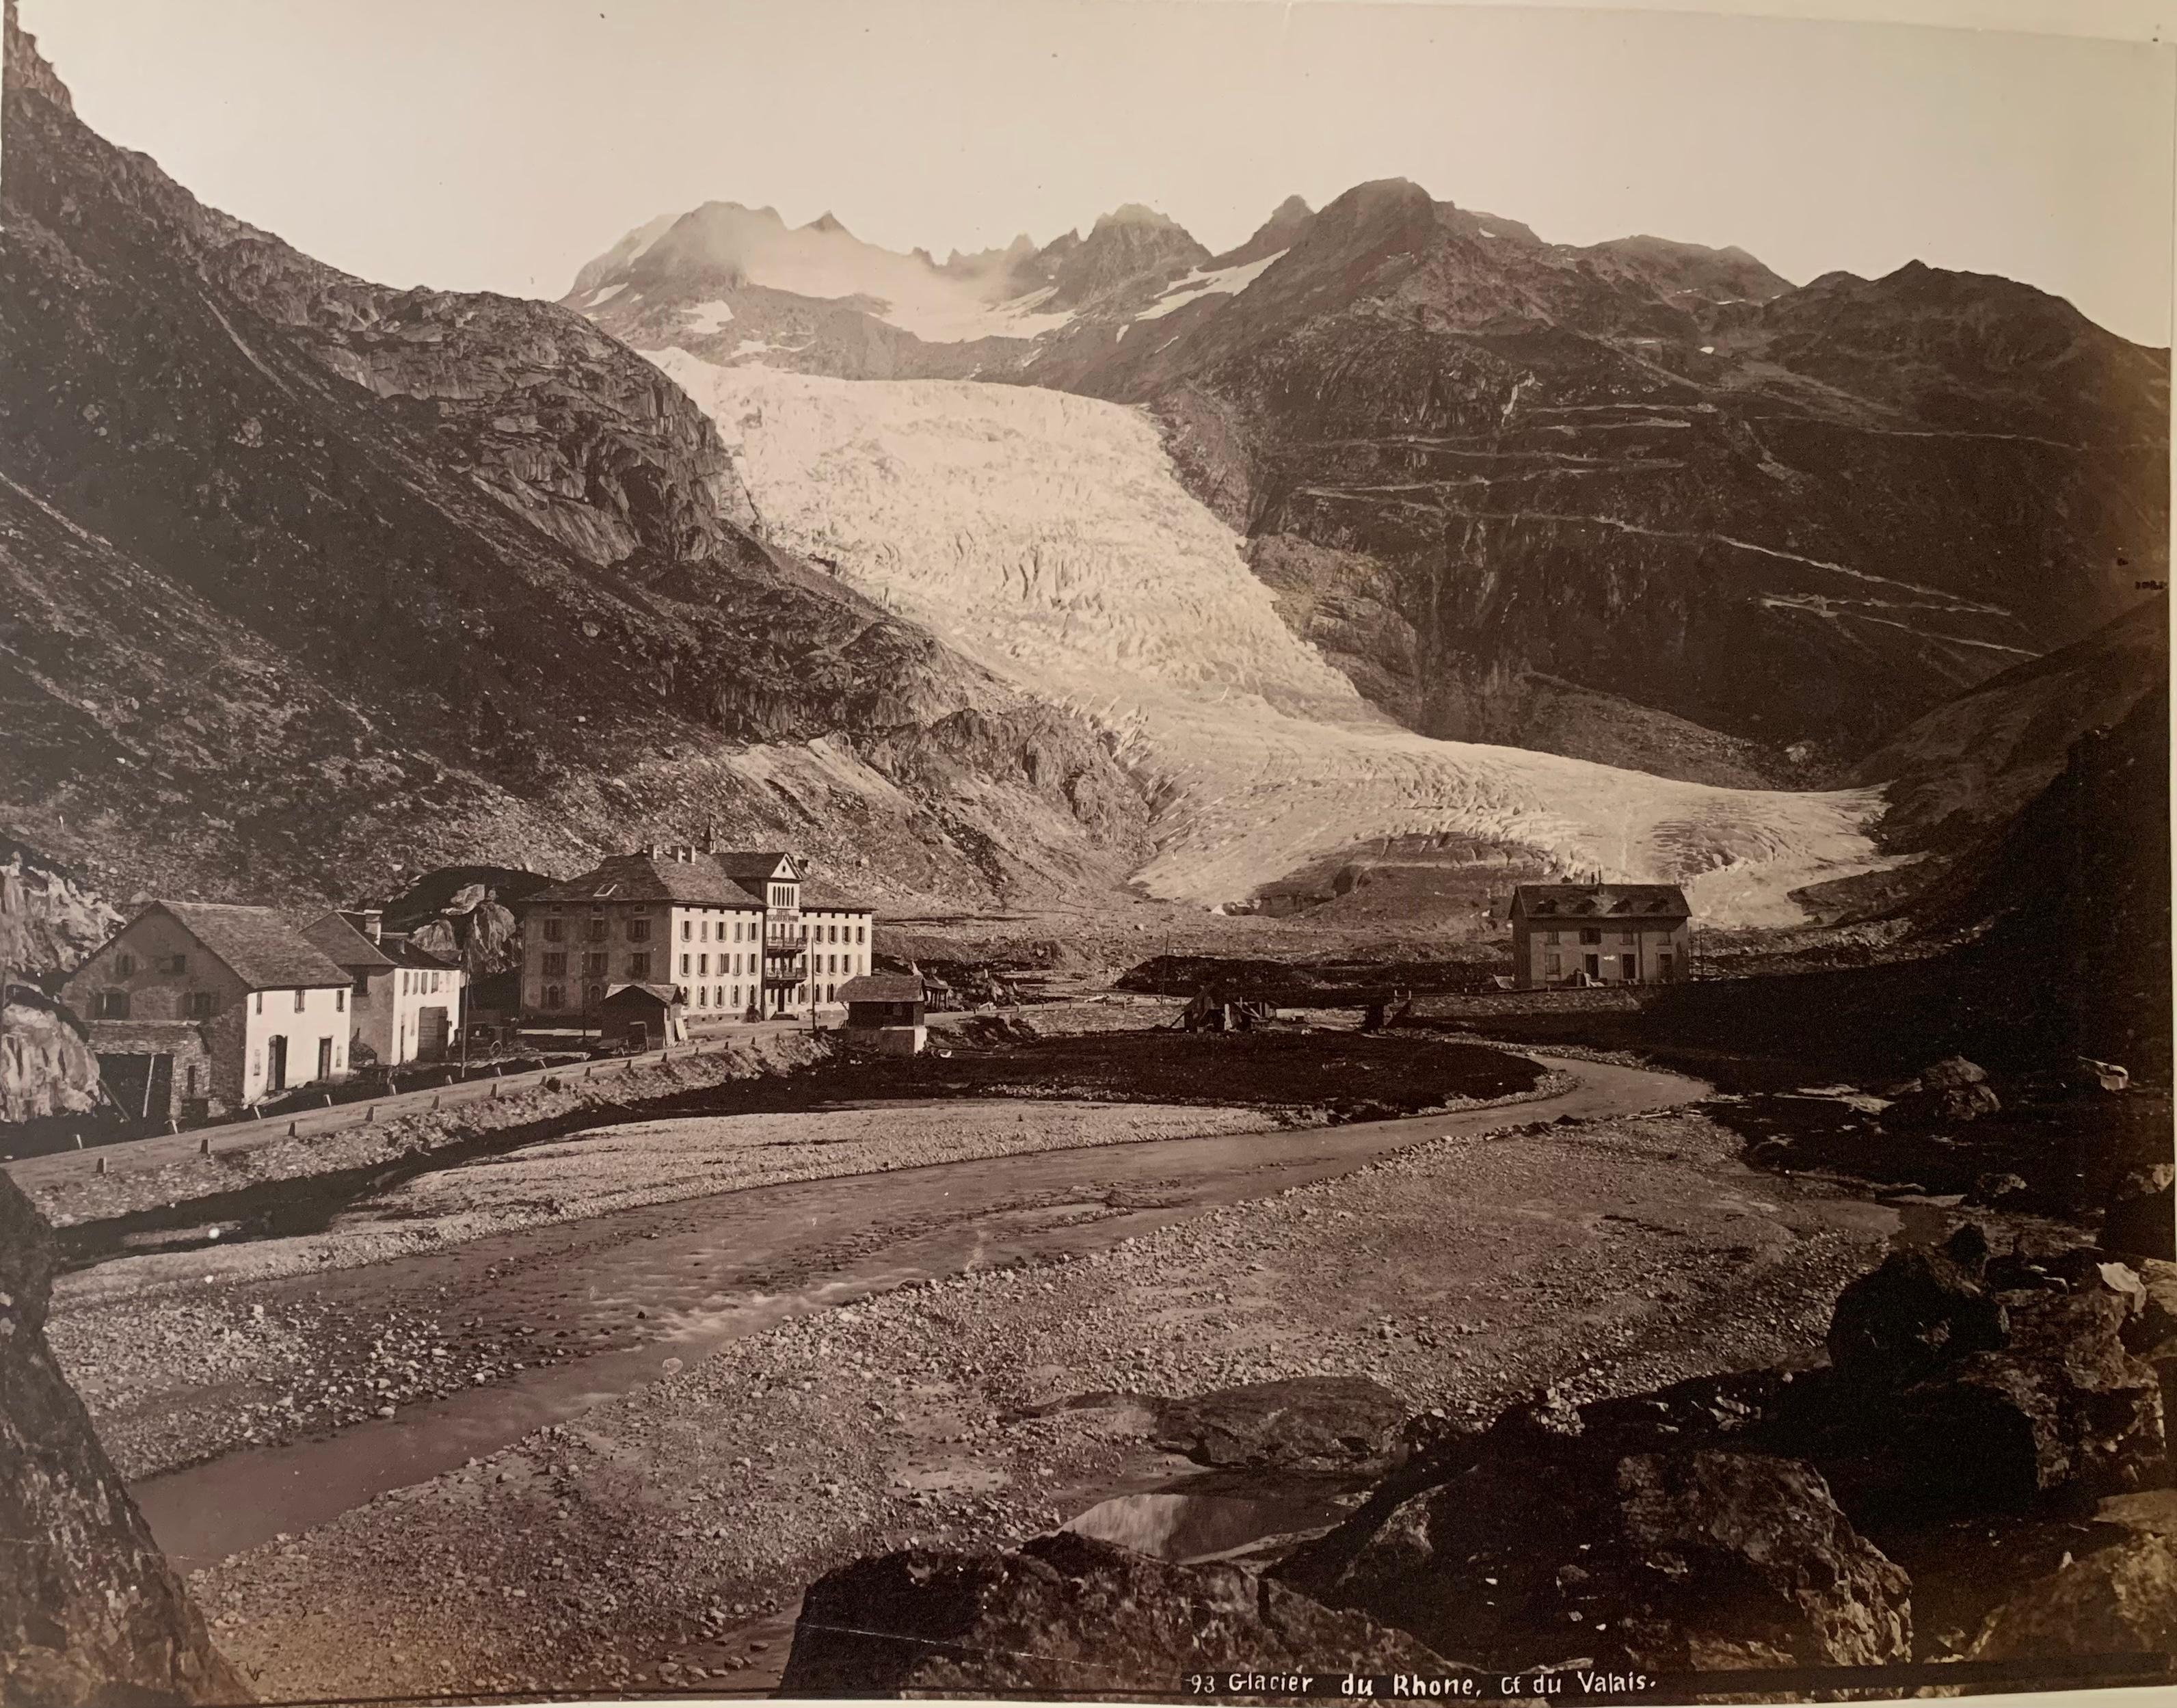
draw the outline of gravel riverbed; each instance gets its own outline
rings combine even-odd
[[[761,1687],[774,1678],[800,1585],[836,1563],[910,1540],[1000,1544],[1053,1526],[1112,1491],[1179,1468],[1147,1445],[1145,1409],[1121,1402],[1023,1417],[1023,1409],[1091,1393],[1186,1394],[1247,1381],[1308,1374],[1363,1375],[1391,1388],[1416,1409],[1485,1411],[1548,1383],[1576,1399],[1806,1354],[1819,1345],[1836,1290],[1880,1252],[1896,1216],[1832,1187],[1757,1176],[1736,1161],[1737,1137],[1691,1112],[1446,1138],[1336,1179],[1190,1217],[1087,1258],[920,1284],[761,1332],[452,1473],[384,1496],[306,1535],[252,1550],[193,1576],[222,1645],[269,1696],[557,1688]]]

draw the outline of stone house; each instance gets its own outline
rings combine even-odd
[[[357,1044],[368,1049],[370,1059],[388,1067],[443,1059],[457,1048],[466,993],[466,975],[461,967],[417,948],[403,936],[383,933],[381,915],[375,909],[329,913],[305,927],[304,936],[351,975],[351,1055]]]
[[[85,1023],[93,1050],[128,1089],[115,1100],[138,1118],[205,1119],[234,1112],[265,1097],[305,1083],[339,1082],[349,1075],[351,977],[274,909],[232,904],[153,901],[65,980],[63,1000]]]
[[[1686,979],[1690,974],[1690,909],[1683,889],[1674,884],[1521,884],[1515,888],[1510,911],[1515,989],[1542,989],[1563,985],[1671,984]]]

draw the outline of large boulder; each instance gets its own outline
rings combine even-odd
[[[1303,1378],[1244,1385],[1183,1399],[1158,1400],[1155,1444],[1212,1466],[1301,1469],[1351,1469],[1386,1463],[1398,1456],[1408,1408],[1397,1394],[1373,1382],[1356,1378]]]
[[[0,1570],[0,1700],[53,1708],[115,1708],[115,1705],[235,1703],[251,1700],[244,1683],[212,1646],[203,1620],[150,1534],[46,1344],[43,1331],[55,1262],[49,1232],[41,1217],[9,1178],[0,1173],[0,1536],[8,1539],[6,1568]]]
[[[1885,1126],[1923,1126],[1970,1121],[2000,1111],[2002,1105],[1983,1068],[1959,1056],[1937,1061],[1894,1092],[1890,1107],[1883,1114]]]
[[[779,1694],[796,1697],[938,1693],[1045,1698],[1137,1694],[1178,1697],[1190,1673],[1336,1673],[1410,1669],[1441,1675],[1452,1667],[1418,1641],[1355,1613],[1331,1610],[1279,1583],[1228,1564],[1177,1566],[1077,1534],[1059,1531],[1007,1554],[964,1554],[914,1550],[855,1562],[825,1575],[806,1591]]]
[[[1517,1426],[1498,1434],[1464,1470],[1388,1509],[1372,1502],[1344,1528],[1296,1555],[1279,1573],[1332,1605],[1351,1607],[1413,1633],[1434,1649],[1489,1667],[1518,1670],[1579,1662],[1645,1670],[1880,1663],[1910,1655],[1909,1581],[1849,1523],[1812,1465],[1769,1454],[1700,1449],[1619,1454],[1607,1431],[1541,1433]]]
[[[1983,1285],[1989,1247],[1978,1227],[1967,1224],[1941,1249],[1914,1248],[1891,1253],[1877,1269],[1847,1285],[1837,1300],[1826,1340],[1833,1365],[1843,1377],[1880,1384],[1895,1384],[1926,1373],[1959,1355],[2000,1347],[2007,1334],[2004,1307]]]
[[[2177,1552],[2166,1535],[2144,1534],[2063,1564],[2060,1569],[2027,1585],[1989,1616],[1972,1654],[1977,1660],[2010,1661],[2064,1656],[2164,1656],[2177,1647]]]
[[[2112,1252],[2167,1262],[2177,1258],[2177,1169],[2166,1163],[2138,1170],[2122,1182],[2106,1203],[2100,1242]]]
[[[1809,1404],[1785,1422],[1782,1440],[1820,1465],[1854,1523],[1872,1532],[1985,1514],[2010,1513],[2130,1491],[2166,1474],[2163,1413],[2159,1372],[2129,1349],[2125,1334],[2146,1308],[2147,1291],[2129,1270],[2082,1251],[2048,1269],[2010,1260],[1990,1269],[1983,1301],[2000,1307],[2001,1342],[1989,1347],[1981,1337],[1992,1319],[1974,1309],[1952,1313],[1950,1338],[1922,1337],[1934,1357],[1912,1380],[1893,1379],[1900,1359],[1877,1359],[1860,1371],[1844,1366],[1806,1387]]]

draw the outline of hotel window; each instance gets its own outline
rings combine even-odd
[[[1543,933],[1543,939],[1546,943],[1551,945],[1558,945],[1561,941],[1560,932],[1554,928]]]
[[[137,963],[134,954],[124,952],[117,955],[115,963],[117,975],[123,977],[132,976],[136,972]]]
[[[543,941],[549,942],[558,942],[565,940],[565,920],[556,918],[548,918],[543,922]]]
[[[1637,945],[1639,939],[1639,933],[1632,930],[1626,930],[1620,932],[1621,945]]]
[[[737,985],[733,987],[732,996],[732,1006],[737,1009],[740,1006],[741,996],[740,986]]]
[[[546,952],[542,958],[541,972],[552,976],[564,976],[567,969],[567,956],[565,952]]]
[[[264,1012],[264,994],[261,990],[255,993],[254,997],[254,1012],[260,1015]]]
[[[603,941],[607,936],[608,927],[608,920],[601,915],[587,919],[587,939],[592,941]]]
[[[562,986],[554,984],[543,986],[542,1006],[548,1009],[557,1009],[564,1007],[564,990]]]
[[[347,992],[344,987],[336,992],[336,1012],[346,1012],[346,1001]]]
[[[679,971],[684,976],[689,974],[690,970],[691,956],[685,952],[679,956]]]
[[[367,999],[368,976],[368,969],[357,973],[353,985],[353,992],[358,1000]]]
[[[865,927],[858,925],[855,930],[855,941],[858,945],[865,941]]]
[[[691,941],[694,930],[693,922],[684,919],[681,924],[681,939],[684,942]]]
[[[701,923],[700,940],[707,942],[710,937],[710,923],[707,917]]]
[[[709,964],[710,958],[707,952],[699,957],[699,972],[704,974],[707,974],[709,971]]]
[[[99,991],[94,1000],[94,1018],[125,1019],[129,1018],[129,997],[128,992],[116,989]]]
[[[1601,933],[1599,928],[1582,928],[1580,932],[1580,941],[1583,944],[1599,944],[1601,941]]]
[[[647,952],[630,953],[628,958],[628,970],[630,980],[637,981],[647,981],[651,974],[651,956]]]
[[[299,1012],[304,1011],[306,998],[306,991],[303,989],[297,989],[294,992],[294,1011]]]
[[[649,919],[642,917],[630,918],[626,922],[626,936],[629,941],[647,941],[650,939],[652,922]]]
[[[188,1018],[196,1019],[211,1018],[216,1012],[216,997],[215,993],[209,991],[189,991],[185,999],[185,1013]]]
[[[602,978],[607,971],[607,956],[603,951],[585,954],[585,976],[590,978]]]
[[[1545,958],[1545,971],[1547,975],[1557,975],[1562,973],[1562,956],[1557,953],[1547,953]]]

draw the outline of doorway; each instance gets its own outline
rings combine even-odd
[[[287,1061],[287,1038],[284,1034],[270,1037],[268,1046],[266,1090],[275,1092],[284,1089],[286,1085]]]
[[[320,1081],[330,1080],[332,1073],[332,1058],[333,1041],[330,1037],[319,1040],[316,1078]]]
[[[1622,976],[1624,982],[1639,982],[1638,956],[1628,954],[1621,957]]]

